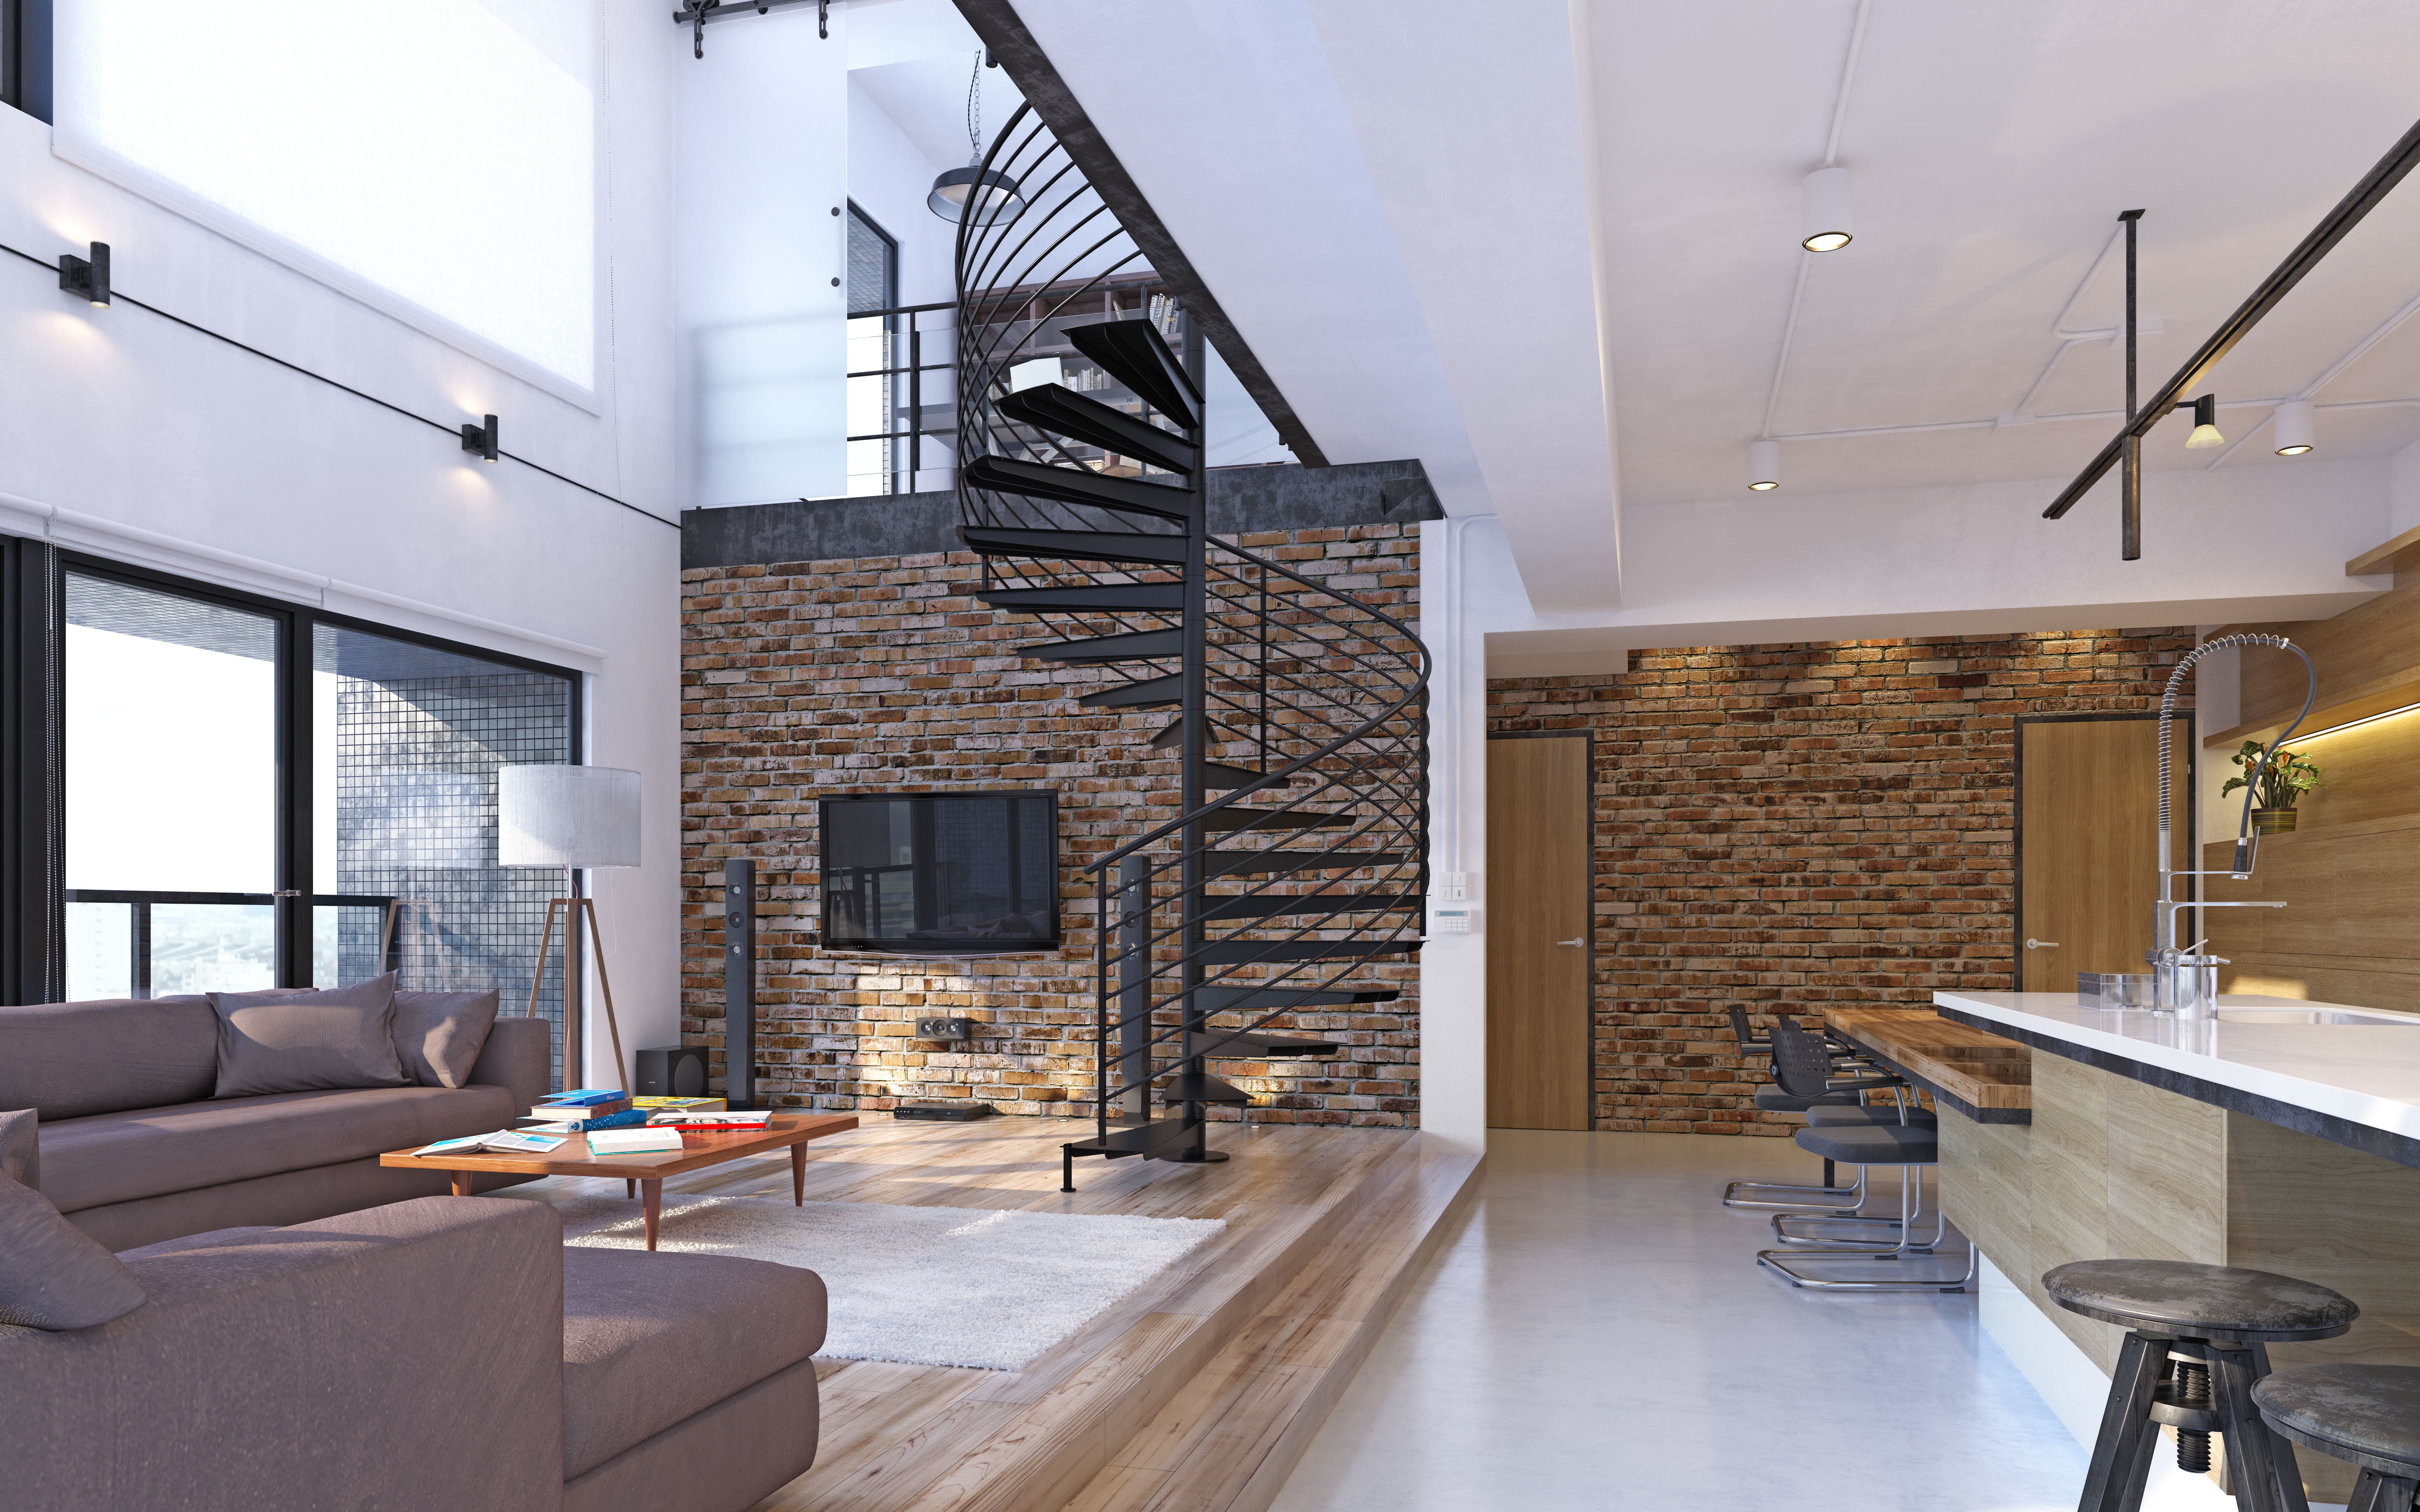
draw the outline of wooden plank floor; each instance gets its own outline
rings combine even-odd
[[[1419,1134],[1403,1131],[1214,1125],[1210,1142],[1233,1159],[1202,1167],[1140,1161],[1078,1163],[1078,1194],[1060,1193],[1059,1145],[1081,1132],[1067,1119],[998,1119],[963,1126],[880,1120],[810,1147],[807,1199],[1226,1219],[1228,1230],[1019,1372],[841,1361],[821,1362],[822,1428],[816,1466],[759,1505],[762,1512],[1051,1512],[1083,1493],[1088,1512],[1110,1509],[1094,1486],[1148,1427],[1162,1454],[1202,1452],[1202,1402],[1215,1400],[1231,1429],[1281,1437],[1307,1419],[1288,1455],[1273,1441],[1250,1458],[1283,1477],[1372,1335],[1403,1276],[1463,1185],[1472,1163],[1423,1159]],[[666,1181],[668,1193],[787,1196],[787,1159],[745,1160]],[[1239,1404],[1233,1391],[1192,1381],[1218,1362],[1228,1378],[1260,1384],[1263,1402]],[[594,1183],[560,1178],[511,1189],[540,1199],[598,1190]],[[1348,1234],[1362,1265],[1337,1258]]]

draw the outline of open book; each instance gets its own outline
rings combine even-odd
[[[538,1154],[550,1151],[566,1142],[562,1137],[514,1131],[499,1131],[488,1134],[442,1140],[411,1151],[416,1157],[479,1152],[508,1154]]]

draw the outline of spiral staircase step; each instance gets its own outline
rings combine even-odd
[[[1173,352],[1148,321],[1112,318],[1063,327],[1063,332],[1075,348],[1143,400],[1187,430],[1199,424],[1202,397]]]
[[[1204,898],[1202,918],[1205,921],[1301,916],[1324,916],[1333,913],[1417,912],[1425,908],[1425,895],[1414,893],[1357,893],[1318,892],[1302,894],[1228,897],[1214,895]]]
[[[1418,952],[1425,941],[1415,936],[1379,941],[1346,940],[1322,941],[1227,940],[1211,942],[1202,948],[1195,957],[1204,965],[1216,965],[1358,960]]]
[[[1159,629],[1044,643],[1022,648],[1020,654],[1030,659],[1057,662],[1065,665],[1094,665],[1182,656],[1183,633],[1176,629]]]
[[[977,592],[975,598],[996,610],[1018,613],[1106,613],[1125,611],[1175,614],[1183,609],[1186,589],[1182,581],[1073,585],[1062,587],[990,589]]]
[[[959,527],[958,535],[969,549],[979,554],[1183,566],[1187,560],[1188,543],[1182,534]]]
[[[1182,701],[1183,674],[1171,674],[1161,677],[1135,681],[1081,696],[1077,702],[1085,708],[1145,708],[1169,706]]]
[[[1194,496],[1190,487],[1113,476],[1090,471],[985,455],[962,469],[962,479],[969,487],[1182,521],[1187,519]]]
[[[1185,437],[1164,430],[1143,420],[1053,383],[1041,385],[1013,393],[998,404],[999,412],[1011,419],[1068,440],[1092,444],[1184,475],[1193,471],[1194,453]]]

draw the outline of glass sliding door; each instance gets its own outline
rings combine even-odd
[[[574,684],[567,676],[322,622],[312,626],[313,974],[321,981],[354,981],[392,968],[409,990],[499,990],[504,1014],[525,1013],[548,903],[565,891],[560,872],[498,866],[496,772],[504,764],[566,763],[576,759]],[[552,1024],[559,1073],[563,994],[560,940],[539,991],[537,1011]]]
[[[279,835],[279,618],[70,569],[63,580],[62,683],[66,988],[69,1000],[266,988],[277,985],[276,856]]]

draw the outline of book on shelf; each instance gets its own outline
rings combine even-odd
[[[681,1131],[672,1127],[637,1127],[591,1132],[586,1138],[591,1154],[611,1155],[677,1151],[683,1148]]]
[[[411,1151],[416,1157],[481,1152],[510,1154],[545,1154],[566,1142],[564,1137],[535,1131],[498,1131],[487,1134],[442,1140]]]
[[[725,1098],[706,1097],[638,1096],[630,1099],[631,1107],[656,1111],[711,1111],[724,1109],[727,1105]]]
[[[619,1090],[604,1088],[575,1088],[541,1097],[540,1103],[557,1106],[592,1106],[613,1102],[627,1102],[628,1094]]]

